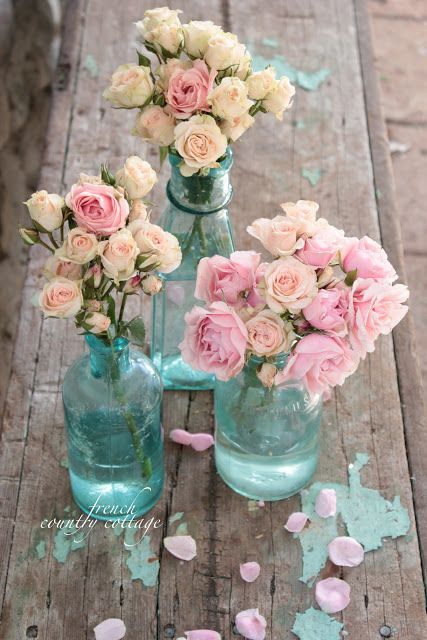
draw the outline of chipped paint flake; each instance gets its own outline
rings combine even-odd
[[[83,67],[88,73],[91,78],[97,78],[99,74],[99,70],[98,65],[93,55],[89,54],[88,54],[85,60]]]
[[[340,640],[340,633],[343,628],[343,624],[322,611],[310,607],[303,613],[297,613],[295,622],[292,631],[301,640]]]
[[[308,71],[300,69],[290,64],[283,55],[278,53],[271,57],[266,57],[261,54],[252,53],[252,66],[255,72],[261,70],[270,65],[274,66],[277,72],[277,76],[287,75],[291,82],[308,91],[314,91],[318,89],[331,73],[329,69],[325,68],[321,68],[314,71]],[[275,40],[269,38],[261,41],[261,45],[272,47],[272,44],[267,44],[266,40],[271,43]],[[258,43],[253,43],[248,46],[255,53]]]
[[[308,180],[312,187],[315,187],[318,183],[321,177],[322,173],[321,169],[316,168],[314,169],[303,168],[302,167],[301,172],[302,177]]]
[[[184,512],[178,512],[169,517],[168,522],[169,525],[173,524],[173,523],[182,519],[184,515]]]
[[[36,546],[35,545],[35,550],[37,558],[41,561],[46,555],[46,544],[45,540],[40,540]]]
[[[54,543],[53,556],[59,563],[65,563],[70,552],[85,547],[85,540],[81,538],[82,532],[77,531],[76,526],[68,526],[58,530],[54,537]]]
[[[126,561],[126,563],[131,573],[132,580],[141,580],[145,587],[152,587],[156,585],[159,571],[159,560],[156,554],[151,548],[150,543],[151,539],[148,534],[140,541],[135,541],[135,531],[127,527],[125,535],[125,548],[130,554]]]
[[[188,535],[188,526],[187,522],[183,522],[179,524],[176,529],[175,535]]]

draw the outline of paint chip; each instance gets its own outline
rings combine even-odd
[[[303,613],[297,613],[295,622],[292,631],[301,640],[340,640],[340,633],[343,628],[343,624],[339,622],[322,611],[310,607]]]

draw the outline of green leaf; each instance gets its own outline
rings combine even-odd
[[[141,53],[137,50],[138,60],[139,67],[140,66],[147,67],[151,68],[151,62],[148,57],[147,57]]]
[[[138,316],[131,320],[128,324],[128,329],[130,333],[132,338],[132,342],[140,346],[144,346],[146,333],[145,328],[145,324],[142,317]]]
[[[164,95],[162,94],[155,94],[153,98],[153,104],[163,107],[166,105],[166,101]]]
[[[115,302],[114,298],[110,295],[108,295],[107,300],[108,307],[107,308],[107,316],[110,318],[111,324],[115,326],[116,321],[115,314]]]
[[[116,181],[114,176],[109,170],[107,165],[102,164],[101,167],[101,178],[103,181],[105,183],[112,186],[116,186]]]
[[[166,159],[168,155],[169,151],[169,147],[167,146],[161,146],[159,150],[160,166],[161,167]]]
[[[357,269],[355,269],[348,272],[347,273],[344,281],[347,286],[352,287],[353,284],[357,278]]]

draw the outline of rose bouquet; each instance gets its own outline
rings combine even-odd
[[[146,49],[157,57],[158,66],[153,69],[149,58],[138,52],[138,64],[123,64],[113,73],[111,84],[102,94],[115,108],[139,109],[133,134],[159,146],[162,160],[169,152],[181,157],[180,170],[185,177],[198,173],[204,176],[224,159],[228,144],[237,140],[254,122],[254,116],[260,112],[272,112],[280,121],[284,111],[290,107],[295,90],[286,76],[277,79],[275,69],[270,66],[260,72],[252,72],[250,55],[245,45],[239,42],[236,35],[225,32],[211,21],[192,21],[181,25],[178,11],[163,7],[146,11],[143,19],[135,24]]]
[[[162,279],[154,272],[158,269],[167,274],[178,267],[181,261],[181,251],[176,237],[150,222],[145,197],[156,182],[156,174],[150,164],[133,155],[127,159],[123,167],[114,175],[103,165],[99,175],[81,175],[65,197],[42,190],[34,193],[26,203],[33,225],[20,228],[20,235],[27,245],[40,244],[50,252],[43,269],[46,282],[35,301],[47,318],[73,318],[76,326],[83,334],[95,336],[103,344],[112,358],[111,379],[114,395],[132,437],[132,442],[144,479],[151,477],[151,461],[142,448],[139,434],[141,427],[125,403],[126,387],[121,383],[120,354],[117,345],[126,338],[139,345],[144,345],[145,333],[143,318],[138,316],[128,320],[124,315],[127,298],[142,291],[149,296],[158,293],[162,287]]]
[[[257,375],[262,384],[269,388],[295,380],[301,381],[310,394],[322,394],[327,397],[332,387],[343,384],[344,380],[355,371],[361,359],[374,350],[375,340],[382,334],[388,334],[406,314],[408,308],[404,304],[409,294],[406,285],[393,283],[398,277],[381,246],[370,238],[349,237],[322,218],[316,219],[318,204],[308,201],[281,204],[285,215],[255,220],[247,229],[248,233],[259,240],[275,259],[269,263],[261,263],[261,254],[251,251],[234,252],[229,259],[218,256],[202,259],[198,267],[195,297],[206,302],[206,307],[195,306],[186,316],[187,327],[181,347],[183,359],[197,369],[214,373],[219,380],[225,381],[237,375],[252,356],[260,358]],[[281,366],[277,365],[277,354],[287,354]]]

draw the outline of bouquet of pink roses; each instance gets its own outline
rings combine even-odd
[[[263,359],[257,370],[258,379],[268,388],[292,380],[301,380],[310,393],[329,395],[331,387],[343,384],[344,380],[355,371],[361,359],[374,350],[374,343],[380,334],[388,334],[406,314],[408,308],[403,304],[410,294],[404,284],[393,284],[398,276],[380,245],[368,237],[361,238],[349,237],[322,218],[316,219],[318,203],[300,200],[296,203],[281,204],[285,214],[272,219],[262,218],[255,220],[247,229],[248,233],[259,240],[275,259],[269,263],[261,263],[261,255],[253,251],[234,252],[229,259],[219,256],[201,259],[198,267],[195,297],[207,303],[207,308],[196,306],[185,316],[187,325],[184,339],[180,346],[183,359],[194,368],[212,373],[220,380],[225,381],[237,375],[252,355]],[[278,370],[276,356],[281,353],[288,354],[283,370]]]
[[[182,158],[180,168],[182,175],[205,174],[223,159],[228,143],[236,141],[254,122],[254,116],[259,112],[272,112],[280,121],[284,111],[290,107],[295,90],[285,75],[277,80],[274,68],[270,66],[254,74],[251,69],[251,57],[244,44],[240,43],[236,35],[224,32],[221,27],[210,21],[191,21],[187,24],[181,24],[178,11],[163,7],[146,11],[144,19],[135,23],[146,49],[157,57],[158,65],[153,71],[150,59],[138,52],[138,64],[122,64],[114,71],[110,85],[102,94],[115,108],[139,109],[134,130],[135,135],[160,147],[161,160],[170,152]]]
[[[178,267],[181,261],[181,251],[176,237],[150,222],[144,198],[155,184],[157,177],[150,164],[133,155],[127,159],[123,167],[114,175],[103,165],[100,176],[81,174],[79,181],[73,185],[65,198],[57,194],[50,194],[43,190],[34,193],[26,203],[33,225],[19,229],[22,238],[27,245],[41,244],[51,253],[42,269],[47,281],[36,300],[46,317],[74,318],[76,326],[108,342],[119,336],[131,336],[134,342],[144,342],[144,327],[142,318],[136,317],[129,321],[123,319],[127,297],[142,291],[151,296],[162,289],[162,281],[153,271],[157,269],[168,274]],[[115,303],[120,300],[120,307]]]

